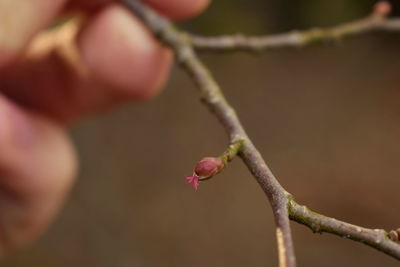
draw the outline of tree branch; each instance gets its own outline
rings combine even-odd
[[[288,198],[286,192],[276,179],[247,135],[233,108],[228,103],[218,85],[209,71],[198,58],[195,53],[188,40],[187,35],[179,31],[166,19],[156,13],[138,0],[121,0],[124,4],[140,18],[158,38],[175,52],[176,58],[180,64],[192,78],[200,91],[202,100],[216,116],[225,129],[229,137],[231,143],[235,143],[241,139],[243,143],[240,155],[270,200],[273,210],[277,227],[276,233],[277,235],[280,264],[281,267],[295,267],[296,263],[287,206],[288,206]]]
[[[400,31],[400,18],[387,19],[386,17],[377,16],[373,14],[363,19],[329,28],[314,28],[303,31],[292,31],[287,33],[283,33],[256,37],[257,36],[250,37],[240,34],[229,36],[208,37],[195,35],[190,35],[190,41],[195,49],[201,52],[235,52],[239,51],[250,52],[262,52],[268,50],[282,48],[296,48],[314,44],[336,41],[338,41],[346,37],[355,36],[367,33],[381,31],[386,31],[391,32],[396,31]]]
[[[312,211],[305,206],[301,206],[292,199],[289,202],[289,212],[291,220],[293,220],[310,228],[314,233],[322,233],[324,232],[333,234],[344,238],[348,238],[365,244],[381,251],[399,260],[400,260],[400,247],[398,243],[393,241],[389,238],[389,233],[381,229],[370,229],[351,224],[322,215]]]
[[[212,75],[196,55],[193,46],[197,44],[197,48],[200,48],[198,39],[195,43],[193,37],[176,29],[172,23],[145,5],[139,0],[119,0],[124,4],[135,14],[140,18],[159,40],[174,51],[178,63],[191,77],[199,89],[202,101],[217,118],[227,133],[235,156],[238,151],[240,156],[269,199],[275,219],[280,267],[295,267],[296,263],[289,218],[305,225],[317,232],[327,232],[352,239],[364,243],[400,260],[400,245],[390,240],[387,233],[382,230],[373,230],[359,227],[315,213],[295,202],[290,194],[281,186],[248,136],[233,108],[230,106]],[[345,36],[377,29],[396,30],[400,29],[400,20],[385,20],[382,15],[387,14],[374,13],[372,17],[357,22],[323,30],[312,30],[302,34],[284,34],[269,40],[276,40],[266,45],[257,47],[266,47],[275,42],[275,46],[284,46],[284,44],[293,46],[316,42],[323,40],[335,40]],[[228,148],[227,160],[232,159]],[[251,48],[251,45],[244,46],[242,41],[241,47]],[[225,43],[222,47],[228,47]]]

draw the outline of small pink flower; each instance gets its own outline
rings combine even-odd
[[[185,183],[190,184],[191,184],[193,188],[197,191],[197,190],[199,186],[199,176],[195,175],[191,176],[185,176],[185,177],[188,181]]]
[[[196,191],[199,186],[200,181],[206,180],[211,178],[218,173],[225,167],[223,161],[219,158],[207,157],[205,158],[204,158],[195,165],[194,171],[192,176],[185,176],[185,177],[188,181],[185,183],[190,184],[191,184]]]

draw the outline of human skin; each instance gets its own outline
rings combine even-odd
[[[167,79],[172,61],[172,53],[161,46],[138,20],[116,1],[104,0],[0,0],[0,258],[5,256],[28,244],[42,233],[54,217],[65,199],[77,173],[77,161],[73,146],[65,132],[65,127],[84,116],[111,109],[128,102],[147,100],[157,95]],[[48,47],[39,53],[33,48],[43,37],[41,32],[62,15],[78,12],[84,14],[78,29],[69,41],[74,60],[58,51],[60,47],[47,42]],[[173,19],[184,19],[195,16],[207,6],[209,0],[144,0],[150,5],[165,15]]]

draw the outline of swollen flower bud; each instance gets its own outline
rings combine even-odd
[[[205,158],[204,158],[196,164],[194,171],[194,173],[200,177],[200,179],[207,179],[212,177],[218,173],[224,168],[224,164],[222,160],[219,158],[211,157],[207,157]]]
[[[207,158],[204,158],[195,165],[194,171],[192,176],[186,176],[187,182],[185,183],[190,184],[191,184],[196,191],[199,185],[200,181],[209,179],[221,171],[224,167],[225,166],[223,161],[219,158],[209,157],[205,157]]]

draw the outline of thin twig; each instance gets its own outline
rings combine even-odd
[[[333,234],[345,238],[360,242],[377,249],[399,260],[400,260],[400,247],[398,243],[391,240],[389,237],[387,232],[381,229],[369,229],[348,223],[322,215],[310,210],[305,206],[300,205],[293,200],[290,200],[289,205],[289,213],[291,219],[310,228],[314,233],[322,233],[324,232]]]
[[[233,108],[230,106],[212,75],[199,59],[193,49],[193,41],[188,34],[177,30],[170,21],[149,8],[138,0],[120,0],[135,14],[139,17],[158,39],[175,52],[177,62],[191,77],[199,89],[201,98],[213,114],[217,117],[227,133],[231,144],[240,143],[239,155],[252,173],[269,199],[273,212],[277,229],[276,231],[279,255],[280,267],[295,267],[296,263],[290,225],[289,218],[305,225],[317,232],[326,232],[350,238],[356,241],[362,242],[394,257],[400,260],[400,245],[388,239],[386,232],[382,230],[378,231],[359,227],[318,214],[294,202],[293,197],[281,186],[248,136]],[[309,31],[307,39],[309,43],[318,40],[334,39],[353,34],[369,31],[373,28],[378,29],[400,30],[400,21],[392,19],[382,26],[383,18],[375,19],[368,19],[325,30],[314,30],[311,35]]]
[[[275,34],[263,36],[247,36],[240,34],[234,35],[210,37],[195,35],[190,35],[190,41],[195,49],[202,52],[234,52],[238,51],[255,52],[262,52],[268,50],[282,48],[290,48],[303,47],[307,45],[337,41],[346,37],[355,36],[371,32],[380,31],[400,31],[400,19],[397,18],[391,19],[374,15],[371,15],[363,19],[333,27],[329,28],[314,28],[303,31],[293,31],[286,33]]]

